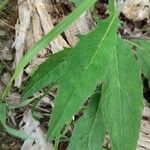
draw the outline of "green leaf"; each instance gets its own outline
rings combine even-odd
[[[29,135],[28,135],[22,131],[20,131],[16,129],[12,128],[5,124],[3,124],[4,127],[7,132],[8,133],[13,136],[18,137],[16,138],[26,139],[30,139],[28,140],[32,139],[33,141],[33,137],[32,137]]]
[[[28,139],[26,138],[32,139],[32,137],[21,131],[14,129],[10,127],[6,124],[6,115],[7,113],[6,108],[6,104],[5,103],[1,103],[0,101],[0,124],[1,122],[7,132],[12,135],[16,137],[18,137],[22,139]]]
[[[71,52],[68,57],[66,61],[66,65],[64,68],[64,72],[63,77],[59,80],[58,85],[58,95],[56,99],[54,109],[51,116],[50,125],[48,132],[48,139],[58,138],[62,129],[68,121],[70,121],[72,117],[81,107],[84,101],[93,93],[95,88],[97,84],[103,80],[107,71],[108,66],[111,55],[112,50],[115,45],[117,40],[116,35],[118,25],[117,18],[117,12],[107,19],[100,22],[100,23],[94,31],[87,35],[80,38],[80,42],[77,45]]]
[[[20,99],[24,100],[28,98],[30,96],[36,92],[40,90],[48,85],[50,85],[56,82],[62,74],[63,70],[63,66],[65,65],[65,60],[68,55],[70,51],[69,49],[66,49],[62,51],[53,55],[50,55],[48,59],[42,64],[41,64],[32,76],[27,85],[24,91],[23,90],[22,98]]]
[[[142,100],[143,100],[142,91],[142,85],[140,68],[138,65],[134,56],[131,51],[131,46],[127,44],[122,40],[118,38],[118,42],[117,47],[113,49],[111,66],[109,69],[110,71],[107,77],[107,79],[103,85],[102,96],[102,112],[104,121],[106,125],[106,128],[110,137],[112,144],[112,149],[115,150],[134,150],[136,149],[138,137],[140,126],[141,117],[143,105]]]
[[[79,121],[75,124],[75,128],[73,131],[72,135],[68,148],[68,150],[80,150],[78,149],[85,150],[98,150],[102,149],[104,137],[105,135],[105,130],[104,125],[102,120],[101,107],[101,102],[100,98],[101,92],[99,87],[96,92],[90,99],[89,105],[87,107],[83,115]]]
[[[143,69],[143,72],[145,76],[146,77],[149,79],[150,82],[150,41],[148,40],[132,40],[133,43],[135,43],[135,45],[137,48],[137,58],[140,64]]]
[[[96,0],[86,0],[80,5],[69,15],[62,21],[51,31],[47,34],[40,40],[30,49],[28,51],[25,55],[21,60],[17,67],[16,68],[15,72],[14,72],[13,76],[7,86],[2,96],[2,99],[4,99],[4,97],[8,95],[10,89],[13,81],[19,74],[23,69],[33,58],[34,57],[47,45],[53,40],[60,34],[70,25],[83,13],[91,7],[96,1]]]

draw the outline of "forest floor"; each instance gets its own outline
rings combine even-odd
[[[12,0],[10,4],[7,5],[4,11],[0,12],[0,95],[1,97],[3,91],[11,77],[15,68],[14,65],[15,54],[15,50],[12,46],[14,42],[15,38],[15,26],[18,15],[18,13],[16,5],[17,5],[16,1]],[[150,150],[150,87],[147,79],[143,77],[144,93],[145,99],[145,103],[141,125],[141,128],[139,137],[138,146],[137,150]],[[119,29],[122,34],[122,36],[125,36],[129,34],[135,35],[135,31],[139,36],[140,39],[144,33],[149,39],[150,35],[150,31],[149,29],[143,32],[143,28],[149,26],[147,22],[147,20],[144,20],[136,22],[131,21],[128,19],[123,15],[120,16],[120,17],[124,23],[123,22],[123,26]],[[23,141],[8,134],[6,132],[0,124],[0,150],[20,150],[22,143],[23,145]],[[26,109],[28,109],[32,106],[27,106],[29,107],[25,108],[18,109],[14,111],[9,112],[8,116],[8,124],[15,128],[19,128],[19,124],[25,114]],[[20,95],[20,94],[17,88],[13,88],[12,91],[11,95],[9,97],[13,103],[17,103],[19,99]],[[46,125],[47,125],[48,120],[47,113],[49,113],[48,109],[50,108],[51,111],[51,106],[47,105],[43,105],[39,110],[39,112],[45,113]],[[105,9],[104,7],[104,3],[103,3],[96,6],[97,11],[101,16],[105,17],[104,13]],[[68,143],[62,141],[59,146],[59,150],[64,150],[67,144]],[[55,97],[55,91],[48,95],[52,101]],[[65,6],[64,4],[64,10],[68,8],[65,8],[66,4]],[[102,10],[103,7],[103,12]]]

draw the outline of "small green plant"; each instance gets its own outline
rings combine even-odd
[[[51,116],[48,132],[48,140],[59,140],[63,129],[71,120],[73,115],[74,115],[80,110],[87,99],[89,103],[82,116],[75,125],[68,148],[70,150],[95,150],[102,149],[103,142],[106,132],[109,136],[113,150],[136,150],[137,143],[139,132],[143,106],[143,96],[141,76],[141,67],[143,68],[145,76],[150,79],[150,73],[149,58],[150,54],[149,47],[150,42],[148,41],[132,40],[130,41],[122,39],[117,33],[119,25],[118,14],[116,7],[115,1],[111,0],[109,2],[109,16],[107,19],[98,21],[97,26],[92,32],[84,36],[80,36],[80,40],[76,47],[71,49],[67,49],[51,56],[35,71],[22,94],[22,105],[26,105],[31,101],[27,99],[38,91],[47,86],[58,85],[58,94],[55,103],[54,109]],[[73,12],[52,31],[40,40],[23,58],[17,68],[3,95],[3,102],[6,95],[7,96],[13,81],[21,71],[36,54],[66,28],[84,12],[92,6],[97,0],[84,0]],[[2,119],[6,114],[6,104],[0,102],[0,108],[5,111],[0,116],[1,123],[6,127],[6,121]],[[137,60],[132,50],[132,46],[137,46]]]

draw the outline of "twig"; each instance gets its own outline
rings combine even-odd
[[[1,19],[0,18],[0,22],[5,25],[14,30],[17,29],[15,27],[7,23],[5,20]],[[24,32],[24,31],[23,30],[23,32]]]

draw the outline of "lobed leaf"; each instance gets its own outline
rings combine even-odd
[[[62,77],[63,69],[63,68],[65,64],[65,60],[68,55],[70,51],[69,49],[66,49],[62,51],[55,54],[49,56],[49,57],[45,62],[41,64],[32,76],[28,83],[24,91],[23,91],[21,99],[24,100],[26,99],[33,94],[38,91],[42,89],[47,86],[57,82],[58,78],[59,79],[61,75]]]
[[[75,127],[72,134],[68,148],[68,150],[79,150],[77,149],[86,150],[95,150],[102,149],[103,145],[103,142],[105,134],[105,129],[102,118],[101,109],[101,102],[100,98],[101,94],[101,88],[98,88],[95,94],[90,98],[89,103],[83,115],[79,121],[75,124]]]
[[[143,98],[142,93],[142,87],[140,67],[138,65],[134,56],[131,51],[131,46],[126,43],[122,40],[118,38],[118,42],[117,47],[113,49],[111,66],[109,70],[109,73],[105,82],[103,85],[102,96],[102,112],[104,121],[109,135],[112,143],[112,149],[115,150],[134,150],[136,149],[138,137],[139,133],[142,110],[143,106],[142,101]]]
[[[118,24],[117,19],[117,14],[116,12],[106,20],[100,22],[100,23],[94,31],[87,35],[82,37],[77,45],[71,52],[68,57],[66,61],[66,65],[64,68],[64,72],[63,77],[59,80],[58,85],[58,95],[56,99],[54,109],[51,116],[50,125],[48,132],[48,139],[58,138],[62,129],[68,121],[70,121],[72,117],[81,107],[84,101],[93,93],[95,88],[97,84],[103,80],[107,71],[111,55],[112,49],[116,44],[117,38],[116,39],[117,34],[116,33]]]

